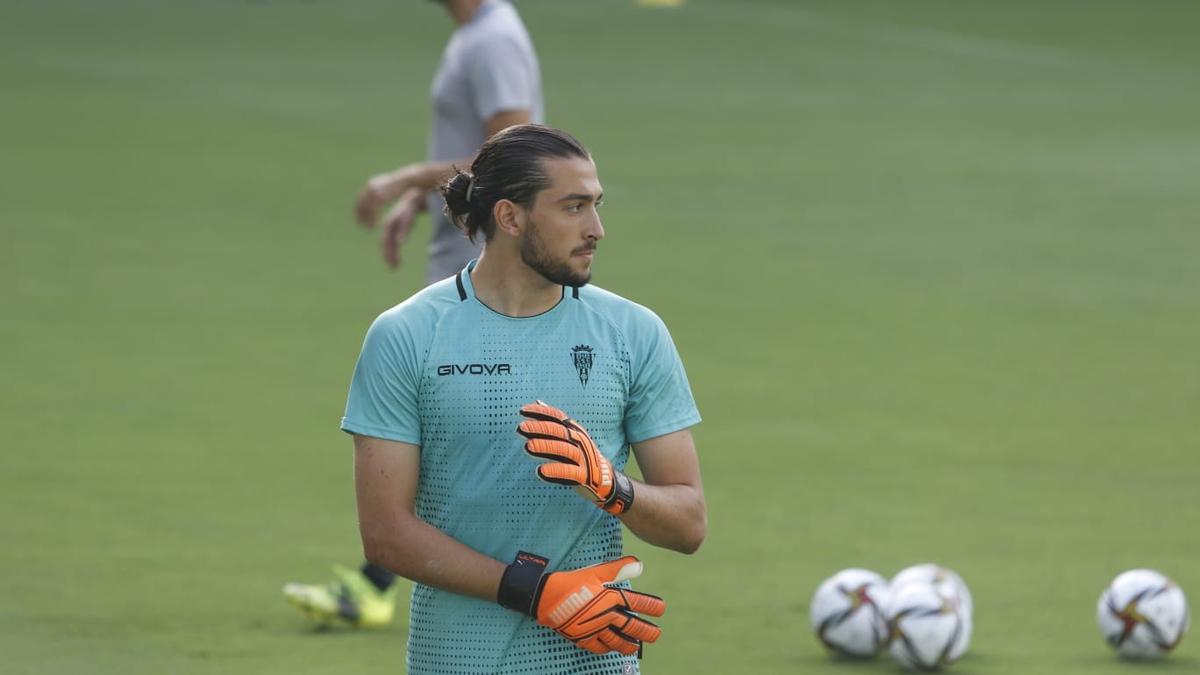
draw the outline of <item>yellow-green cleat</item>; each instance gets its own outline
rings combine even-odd
[[[376,629],[391,625],[395,612],[397,589],[395,583],[386,591],[381,591],[358,570],[335,565],[333,569],[335,581],[324,585],[289,583],[282,590],[287,601],[320,626],[331,626],[337,624]]]

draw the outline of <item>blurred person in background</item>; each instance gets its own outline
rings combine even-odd
[[[371,177],[356,199],[354,214],[361,227],[374,228],[384,209],[391,206],[384,216],[379,240],[384,262],[392,268],[400,264],[400,249],[409,237],[418,214],[427,210],[432,224],[426,284],[454,275],[481,252],[480,244],[470,240],[443,214],[444,202],[436,188],[451,176],[454,166],[467,167],[484,141],[508,126],[544,121],[539,63],[529,34],[512,4],[506,0],[439,0],[457,27],[446,46],[432,84],[432,119],[426,160],[409,164]],[[289,583],[283,588],[286,600],[320,625],[338,624],[379,629],[392,623],[395,606],[394,575],[384,568],[366,562],[358,569],[334,565],[334,581],[322,584]]]
[[[432,85],[433,114],[426,161],[409,164],[370,178],[356,199],[355,216],[361,226],[373,229],[383,208],[394,204],[384,217],[380,241],[385,262],[393,268],[400,263],[399,249],[408,237],[417,214],[427,209],[433,222],[426,279],[427,284],[455,274],[468,260],[478,256],[479,247],[465,238],[442,214],[443,203],[435,188],[449,176],[454,166],[468,166],[478,147],[499,130],[517,124],[544,121],[540,71],[532,41],[515,8],[506,0],[442,0],[442,4],[458,26],[447,44]]]

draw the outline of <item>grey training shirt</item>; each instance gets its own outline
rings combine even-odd
[[[515,8],[505,0],[485,0],[470,20],[454,32],[445,48],[431,91],[433,112],[427,159],[433,161],[459,160],[472,156],[484,141],[487,121],[498,113],[515,110],[530,110],[534,122],[543,123],[544,117],[539,64],[530,37]],[[482,242],[473,245],[443,214],[444,201],[435,191],[427,199],[433,225],[427,281],[431,283],[454,275],[479,254]]]

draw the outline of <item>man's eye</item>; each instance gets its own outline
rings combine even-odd
[[[596,201],[595,206],[598,209],[604,205],[605,201],[602,199]]]
[[[582,208],[582,204],[574,204],[567,207],[567,211],[572,214],[579,213]]]

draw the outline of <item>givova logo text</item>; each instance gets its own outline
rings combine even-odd
[[[437,366],[437,376],[462,375],[490,375],[511,374],[511,365],[506,363],[491,364],[472,363],[468,364],[447,364]]]

